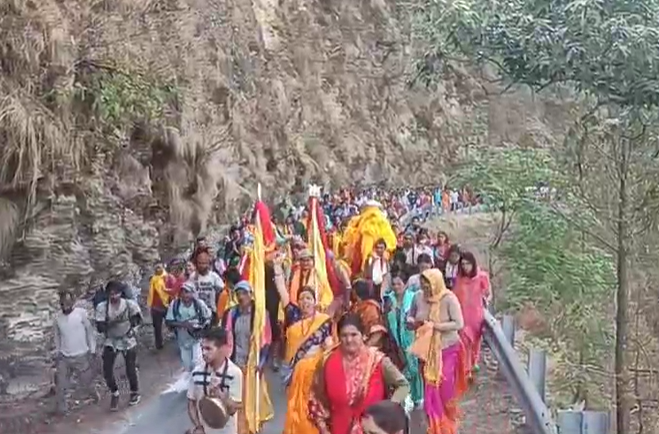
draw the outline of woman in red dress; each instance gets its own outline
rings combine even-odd
[[[391,360],[378,350],[365,344],[365,330],[360,318],[352,313],[341,318],[338,325],[340,344],[325,355],[316,372],[309,407],[311,418],[319,428],[320,434],[363,434],[360,421],[367,407],[385,399],[389,399],[402,405],[409,394],[409,385],[403,374],[399,371]]]

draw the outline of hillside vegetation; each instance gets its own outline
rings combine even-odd
[[[481,152],[468,160],[458,176],[501,207],[500,223],[489,252],[504,260],[506,275],[506,301],[513,307],[535,312],[536,333],[554,357],[553,375],[559,372],[564,381],[552,384],[559,405],[615,412],[616,434],[656,432],[659,421],[656,416],[658,397],[656,361],[658,352],[656,300],[658,279],[655,271],[659,241],[659,150],[659,83],[656,72],[659,68],[659,3],[655,0],[540,0],[536,1],[428,0],[419,11],[418,33],[430,46],[436,59],[459,58],[472,65],[491,66],[508,86],[527,86],[540,94],[567,95],[571,101],[563,107],[570,113],[562,133],[545,149],[518,147],[501,152]],[[548,183],[551,193],[539,201],[527,187]]]

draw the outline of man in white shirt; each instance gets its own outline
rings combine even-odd
[[[388,289],[389,268],[388,259],[386,255],[386,243],[382,238],[376,241],[371,257],[368,260],[366,266],[365,277],[373,282],[374,293],[381,297],[383,290]]]
[[[212,314],[211,325],[217,325],[220,318],[217,317],[217,303],[220,295],[224,287],[224,283],[221,277],[210,268],[211,262],[210,256],[205,250],[196,255],[196,270],[190,278],[190,282],[194,283],[197,296],[211,310]]]
[[[226,330],[219,328],[215,328],[208,331],[202,341],[202,353],[204,361],[193,369],[187,394],[188,402],[188,414],[194,427],[186,432],[190,434],[237,434],[238,428],[235,412],[242,407],[243,385],[243,374],[239,367],[229,360],[230,349],[228,345],[228,338]],[[205,396],[220,398],[227,406],[229,417],[225,427],[218,429],[209,428],[199,410],[199,401]]]
[[[71,375],[75,372],[78,377],[78,383],[87,395],[91,397],[94,401],[98,401],[99,397],[94,385],[94,374],[93,367],[91,362],[96,353],[96,340],[94,330],[85,310],[79,307],[74,307],[75,302],[71,294],[63,292],[60,296],[60,303],[61,311],[54,320],[54,340],[56,351],[56,386],[57,408],[58,413],[63,414],[68,412],[66,397]]]
[[[451,190],[450,193],[450,201],[451,211],[456,211],[458,210],[459,198],[459,194],[457,190]]]

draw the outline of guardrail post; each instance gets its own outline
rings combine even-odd
[[[610,415],[608,412],[596,411],[584,411],[583,414],[582,429],[581,434],[609,434],[611,427]]]
[[[582,412],[572,411],[559,411],[557,415],[558,434],[582,434],[583,416]]]
[[[531,349],[529,354],[528,365],[528,375],[543,402],[546,402],[546,362],[547,358],[544,350]]]
[[[500,323],[484,308],[485,324],[485,339],[497,359],[499,366],[499,372],[503,374],[517,399],[517,403],[524,413],[526,423],[532,432],[536,434],[555,434],[555,426],[550,411],[540,397],[529,377],[524,366],[519,360],[514,348],[508,341],[510,336],[506,337]],[[505,321],[513,325],[512,317]]]
[[[502,321],[502,328],[506,339],[514,349],[515,337],[515,324],[514,317],[510,315],[504,315]]]
[[[504,315],[501,321],[501,328],[505,337],[506,341],[514,348],[515,334],[515,321],[513,316],[509,315]],[[496,375],[500,378],[504,378],[505,376],[502,365],[499,365],[499,369]]]

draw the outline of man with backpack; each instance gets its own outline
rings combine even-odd
[[[200,343],[203,332],[210,326],[212,312],[204,302],[196,296],[194,283],[190,282],[185,282],[181,287],[179,298],[173,301],[170,305],[165,319],[168,326],[174,329],[180,354],[182,364],[188,372],[192,372],[195,366],[201,359],[201,348]]]
[[[128,379],[130,388],[130,395],[129,406],[137,405],[140,401],[139,387],[137,367],[137,348],[136,329],[142,324],[143,319],[140,307],[135,301],[127,298],[128,290],[124,283],[117,281],[109,281],[105,288],[106,300],[99,302],[95,309],[95,318],[97,330],[105,336],[102,357],[103,372],[106,383],[111,393],[111,402],[110,407],[111,411],[117,411],[119,407],[119,391],[114,374],[114,366],[118,353],[122,354],[125,361],[126,375]]]

